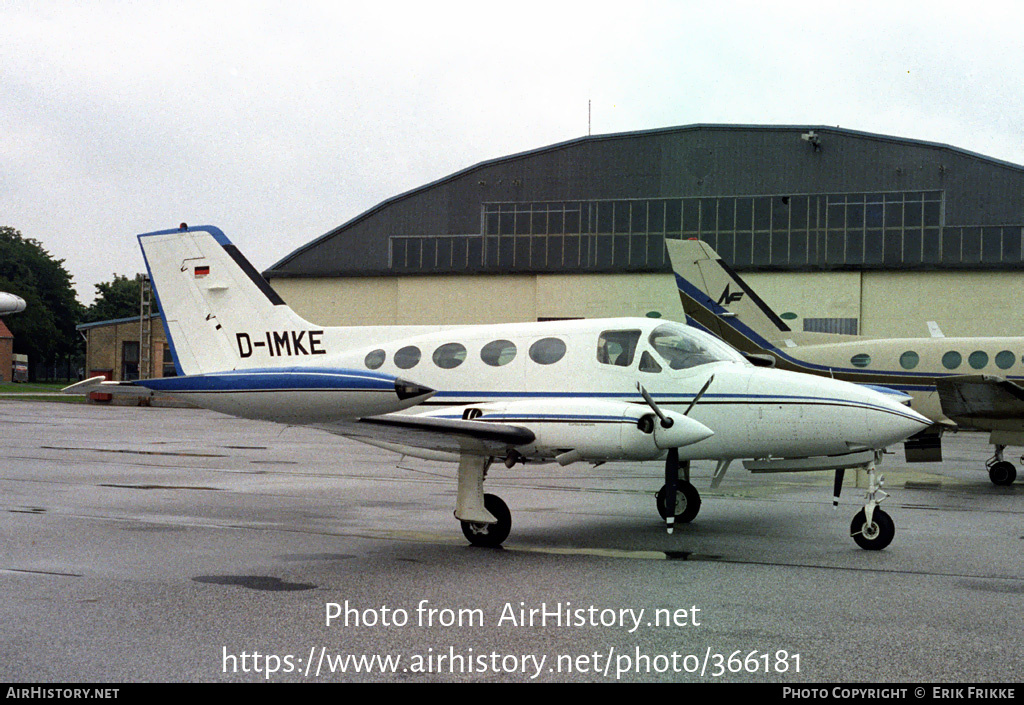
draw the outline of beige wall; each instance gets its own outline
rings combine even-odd
[[[314,279],[275,279],[271,284],[299,314],[320,325],[491,323],[557,318],[643,316],[655,310],[667,319],[682,320],[682,312],[672,275],[590,275],[496,275]],[[799,316],[789,324],[800,331],[803,317],[857,317],[861,334],[872,337],[928,337],[927,321],[936,321],[946,336],[1024,336],[1024,277],[1014,272],[824,272],[816,273],[744,273],[743,278],[778,314],[793,313]]]
[[[799,314],[795,322],[802,328],[801,319],[807,317],[858,317],[861,334],[870,337],[929,337],[927,321],[936,321],[945,336],[1024,336],[1024,306],[1018,303],[1024,299],[1024,277],[1014,272],[933,272],[917,272],[773,273],[745,274],[744,278],[778,314],[789,311]]]
[[[272,286],[295,311],[312,322],[323,325],[454,324],[535,321],[541,318],[585,318],[619,316],[643,316],[654,310],[666,318],[680,319],[682,311],[671,277],[659,275],[476,275],[470,276],[286,279],[273,279]]]

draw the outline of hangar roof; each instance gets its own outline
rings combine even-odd
[[[666,264],[658,259],[626,262],[595,256],[538,265],[534,260],[511,252],[488,259],[486,243],[475,249],[467,237],[520,235],[528,233],[494,230],[488,214],[537,212],[538,204],[572,200],[578,205],[610,200],[647,199],[686,199],[765,195],[779,196],[827,194],[831,199],[809,202],[810,209],[837,204],[836,194],[857,194],[870,210],[871,194],[903,193],[902,201],[935,202],[943,221],[920,224],[937,226],[934,236],[939,238],[942,226],[1017,226],[1024,222],[1024,167],[944,144],[825,126],[694,125],[582,137],[482,162],[386,200],[282,258],[265,272],[266,277],[363,275],[505,271],[656,271]],[[579,234],[593,236],[604,232],[595,216],[590,230]],[[813,251],[795,266],[815,265]],[[663,228],[658,238],[682,236]],[[449,243],[437,239],[446,236],[462,237]],[[721,223],[716,221],[712,238],[721,231]],[[544,236],[569,235],[546,230]],[[458,263],[448,264],[448,251]],[[755,222],[750,235],[758,236]],[[707,232],[692,233],[704,239]],[[468,265],[462,266],[463,249]]]

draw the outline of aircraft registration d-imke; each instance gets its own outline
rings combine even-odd
[[[670,533],[676,521],[689,522],[698,514],[701,500],[689,477],[690,460],[718,460],[713,482],[717,486],[733,459],[752,459],[744,465],[754,472],[835,470],[837,496],[845,468],[865,469],[869,479],[867,499],[850,526],[857,545],[874,550],[886,547],[894,536],[894,522],[877,504],[886,497],[875,469],[883,449],[925,428],[930,422],[907,406],[907,395],[809,375],[754,366],[735,350],[713,336],[684,324],[643,317],[490,325],[317,327],[291,310],[218,228],[184,227],[139,236],[179,377],[133,381],[136,390],[172,394],[201,406],[239,416],[314,427],[404,455],[458,463],[455,515],[472,545],[499,546],[511,531],[511,512],[499,497],[484,493],[485,476],[495,460],[511,469],[517,464],[628,461],[664,461],[665,483],[657,494],[657,507]],[[67,388],[74,393],[126,384],[92,379]]]
[[[1016,479],[1016,467],[1003,457],[1006,445],[1024,446],[1024,389],[1019,375],[1009,376],[1008,371],[1019,366],[1024,338],[1000,337],[946,338],[935,325],[930,338],[869,339],[857,336],[793,331],[710,246],[699,240],[670,240],[666,242],[687,321],[716,335],[758,362],[768,362],[776,367],[863,384],[881,385],[911,395],[913,408],[932,420],[932,426],[906,442],[907,461],[941,461],[941,431],[959,426],[988,431],[996,451],[986,464],[991,482],[997,485],[1011,485]],[[976,373],[966,374],[955,371],[965,363]]]

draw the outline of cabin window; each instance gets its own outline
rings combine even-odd
[[[533,343],[529,349],[529,356],[534,362],[544,365],[554,364],[564,357],[566,350],[565,342],[557,338],[544,338]]]
[[[415,366],[419,363],[421,356],[421,352],[419,348],[415,346],[406,346],[397,351],[394,355],[394,364],[401,369],[409,369]]]
[[[517,351],[516,345],[508,340],[503,339],[490,342],[483,346],[480,353],[481,358],[485,364],[496,367],[505,365],[511,362],[516,357]]]
[[[641,334],[641,330],[625,330],[621,331],[605,331],[600,335],[597,350],[597,358],[600,363],[626,367],[631,366],[634,358],[638,342]]]
[[[969,365],[974,369],[980,370],[988,365],[989,359],[988,354],[983,351],[974,351],[969,355],[968,360]]]
[[[433,354],[433,362],[439,367],[443,369],[453,369],[463,363],[467,355],[467,351],[464,345],[456,342],[442,345],[435,350]]]
[[[663,369],[648,351],[644,351],[642,354],[639,365],[639,372],[660,373]]]
[[[860,354],[854,355],[851,359],[851,364],[859,368],[864,368],[870,365],[871,361],[871,356],[865,352]]]
[[[911,351],[907,351],[902,354],[899,360],[901,367],[908,370],[916,368],[920,359],[918,353]]]
[[[943,365],[946,369],[957,369],[962,363],[962,355],[955,351],[949,351],[943,355],[941,360]]]
[[[1016,357],[1014,353],[1010,351],[1005,350],[996,354],[995,359],[996,366],[1003,370],[1008,369],[1014,365]]]
[[[375,370],[380,368],[386,360],[386,355],[385,351],[381,349],[377,349],[367,354],[364,361],[366,367]]]

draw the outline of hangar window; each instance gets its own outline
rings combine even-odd
[[[532,344],[529,350],[529,357],[535,362],[539,364],[547,365],[556,363],[564,357],[566,350],[565,342],[557,338],[544,338]]]
[[[1002,369],[1009,369],[1015,362],[1015,356],[1013,352],[1005,350],[996,354],[995,359],[996,366]]]
[[[464,345],[457,343],[450,343],[439,346],[434,352],[432,357],[434,364],[443,369],[452,369],[462,364],[465,360],[467,355],[467,351]]]
[[[386,355],[385,351],[381,349],[377,349],[367,354],[364,361],[367,368],[376,370],[382,366],[386,359]]]
[[[916,368],[919,363],[919,354],[913,351],[907,351],[902,354],[899,360],[901,367],[908,370]]]
[[[481,350],[480,355],[483,362],[490,366],[498,367],[509,363],[516,357],[517,349],[514,343],[508,340],[501,339],[489,342]]]
[[[968,360],[969,365],[974,369],[980,370],[988,365],[989,359],[988,354],[983,351],[974,351],[969,355]]]
[[[942,365],[947,369],[957,369],[962,363],[962,355],[955,351],[949,351],[942,356]]]
[[[632,364],[639,339],[641,334],[641,330],[621,330],[619,331],[605,331],[600,335],[597,348],[597,358],[600,363],[626,367]]]
[[[851,364],[859,368],[863,368],[868,367],[871,363],[871,356],[865,352],[860,354],[854,355],[851,359]]]
[[[397,351],[394,355],[394,364],[401,369],[409,369],[415,366],[419,363],[421,356],[421,352],[419,348],[415,346],[406,346]]]

